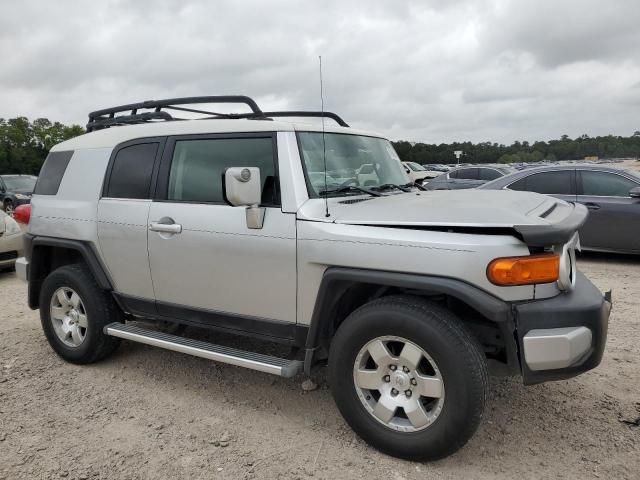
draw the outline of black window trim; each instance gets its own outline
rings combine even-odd
[[[504,186],[503,189],[513,190],[509,187],[514,184],[527,178],[534,175],[539,174],[559,172],[569,172],[571,179],[571,186],[570,193],[559,193],[545,194],[548,195],[560,195],[577,196],[577,176],[575,168],[563,168],[561,169],[546,170],[544,171],[528,172],[528,174],[523,176]]]
[[[112,151],[104,177],[102,188],[100,195],[100,199],[126,200],[137,201],[152,200],[155,193],[155,188],[160,162],[166,144],[167,136],[160,136],[158,137],[147,137],[130,140],[116,145]],[[106,195],[111,178],[113,167],[118,153],[122,150],[128,147],[150,143],[158,143],[158,147],[154,161],[148,198],[144,199],[119,197],[110,197]]]
[[[624,198],[628,199],[633,197],[628,196],[594,195],[583,194],[582,172],[586,171],[591,172],[603,173],[607,174],[616,175],[624,178],[633,182],[638,186],[640,186],[640,182],[631,177],[627,176],[624,171],[619,172],[613,172],[608,170],[585,168],[576,168],[576,196],[581,197],[613,198]]]
[[[279,176],[279,167],[277,143],[277,131],[266,131],[264,132],[245,132],[190,134],[168,136],[164,149],[155,180],[155,188],[152,187],[152,198],[153,202],[207,205],[218,205],[231,206],[226,200],[205,202],[201,201],[175,200],[168,200],[168,189],[170,170],[176,142],[187,140],[203,140],[269,138],[272,140],[275,181],[275,185],[277,196],[277,202],[273,204],[261,204],[260,206],[268,208],[277,208],[282,209],[282,205]]]

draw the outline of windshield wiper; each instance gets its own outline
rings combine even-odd
[[[413,184],[399,185],[391,183],[386,183],[377,186],[371,187],[372,190],[381,191],[396,189],[400,190],[404,192],[411,192],[410,188]]]
[[[333,194],[345,193],[352,192],[361,192],[377,197],[383,196],[381,194],[366,188],[358,186],[350,185],[349,186],[345,186],[334,189],[325,190],[321,190],[318,194],[322,196]]]
[[[428,189],[423,186],[416,183],[414,183],[410,182],[402,186],[408,188],[413,187],[417,188],[422,191],[428,191],[426,190]]]

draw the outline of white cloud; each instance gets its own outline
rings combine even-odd
[[[24,115],[84,124],[88,111],[144,99],[194,95],[245,94],[254,97],[264,109],[319,109],[317,55],[323,54],[326,106],[355,126],[381,131],[391,137],[438,143],[459,140],[510,142],[515,139],[546,139],[565,134],[629,134],[638,129],[637,110],[640,100],[640,55],[636,53],[640,32],[635,23],[640,16],[640,5],[636,0],[605,3],[593,0],[524,2],[479,0],[437,1],[265,1],[220,2],[163,0],[38,2],[27,0],[9,0],[0,19],[0,117]]]

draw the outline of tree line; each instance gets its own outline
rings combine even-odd
[[[632,136],[628,137],[610,135],[606,136],[590,137],[586,134],[572,140],[565,134],[558,140],[538,141],[533,143],[516,141],[510,145],[487,142],[476,143],[468,142],[456,142],[448,144],[439,144],[411,143],[407,141],[398,141],[393,144],[401,160],[416,162],[420,164],[444,164],[455,163],[454,151],[461,150],[464,154],[460,161],[464,163],[510,163],[582,159],[586,157],[611,158],[640,158],[640,131],[636,131]],[[60,142],[84,133],[84,128],[78,125],[65,125],[42,117],[31,122],[24,116],[10,119],[0,118],[0,174],[30,174],[37,175],[51,147]]]
[[[57,122],[52,122],[45,118],[40,118],[31,122],[25,117],[17,117],[10,119],[0,118],[0,174],[28,174],[37,175],[49,151],[55,144],[84,133],[84,129],[78,125],[67,126]]]
[[[584,159],[586,157],[611,158],[640,158],[640,131],[636,131],[632,136],[628,137],[610,135],[593,137],[585,135],[572,139],[567,135],[563,135],[560,139],[547,141],[537,141],[533,143],[516,141],[510,145],[487,142],[476,143],[468,142],[456,142],[449,144],[438,144],[412,143],[405,141],[392,142],[401,160],[416,162],[420,164],[447,164],[456,163],[454,151],[459,150],[463,152],[460,163],[510,163]]]

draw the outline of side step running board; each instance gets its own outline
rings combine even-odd
[[[191,339],[120,323],[112,323],[104,327],[104,333],[108,335],[195,356],[277,375],[288,379],[303,371],[303,361],[290,360],[252,352],[248,352],[224,346]]]

